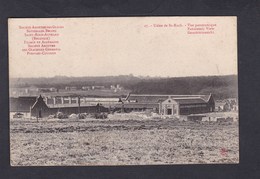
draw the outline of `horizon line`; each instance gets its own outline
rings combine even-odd
[[[233,74],[217,75],[201,75],[195,76],[197,75],[178,76],[158,76],[142,75],[138,75],[128,74],[124,75],[120,74],[121,75],[109,75],[93,76],[70,76],[62,75],[58,75],[47,77],[42,76],[36,77],[9,77],[9,79],[14,79],[31,78],[51,78],[60,77],[77,78],[82,78],[87,77],[91,78],[100,77],[111,77],[128,76],[134,77],[151,78],[174,78],[191,77],[206,77],[223,76],[236,76],[239,74]]]

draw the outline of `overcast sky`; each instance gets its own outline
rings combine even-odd
[[[220,75],[237,74],[236,20],[234,17],[226,18],[217,17],[213,18],[169,17],[144,17],[140,18],[95,18],[39,19],[15,19],[9,22],[9,55],[10,59],[9,63],[10,77],[50,77],[59,75],[72,76],[91,76],[124,75],[133,74],[133,75],[170,77],[212,75]],[[59,30],[59,37],[51,39],[60,41],[57,47],[62,50],[55,55],[28,55],[20,49],[26,47],[24,40],[28,39],[24,35],[24,30],[18,29],[19,25],[25,26],[36,25],[60,25],[65,27]],[[212,23],[217,25],[213,34],[187,34],[187,23]],[[168,28],[170,27],[144,27],[152,24],[182,24],[182,27]]]

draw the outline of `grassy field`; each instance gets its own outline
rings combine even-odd
[[[62,120],[56,119],[44,119],[38,122],[34,120],[26,119],[11,119],[10,124],[11,158],[11,166],[36,166],[69,165],[143,165],[182,164],[227,163],[239,163],[239,145],[238,122],[225,123],[209,122],[199,122],[181,121],[170,119],[157,119],[137,117],[125,117],[112,115],[107,119],[66,119]]]

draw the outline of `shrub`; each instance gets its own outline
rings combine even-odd
[[[108,115],[107,113],[95,113],[94,117],[97,119],[106,119]]]
[[[56,116],[57,116],[58,119],[65,119],[69,117],[67,115],[62,113],[63,112],[57,112]]]

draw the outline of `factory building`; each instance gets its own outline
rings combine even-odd
[[[152,110],[162,115],[182,115],[197,114],[202,113],[213,112],[215,108],[215,103],[212,95],[160,95],[138,94],[130,94],[125,98],[124,103],[124,109],[127,111],[133,111],[143,109],[143,110],[148,109]]]
[[[68,96],[62,96],[42,97],[41,95],[38,97],[32,97],[12,99],[10,101],[11,111],[16,112],[30,112],[31,116],[38,117],[47,117],[50,115],[56,114],[57,112],[61,112],[65,114],[92,113],[108,112],[117,111],[125,112],[150,110],[157,113],[161,115],[174,115],[178,116],[182,115],[199,114],[213,112],[215,108],[215,102],[212,95],[166,95],[144,94],[130,94],[125,98],[118,98],[114,97],[112,98],[90,97]]]

